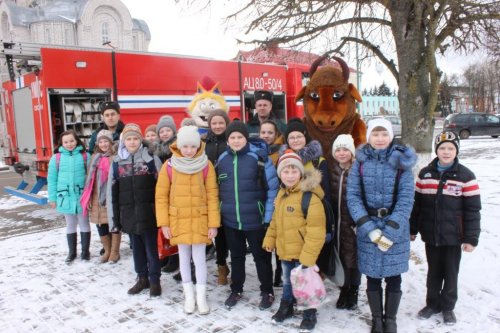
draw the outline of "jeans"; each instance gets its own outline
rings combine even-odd
[[[147,230],[142,234],[130,234],[132,249],[133,253],[134,267],[136,272],[139,277],[145,277],[149,276],[150,283],[159,283],[160,277],[160,264],[158,252],[157,238],[158,236],[158,230],[156,228]]]
[[[282,300],[291,301],[295,300],[294,299],[291,282],[290,278],[291,272],[292,269],[300,265],[300,263],[298,260],[294,260],[290,261],[281,260],[281,264],[283,273],[283,287]]]

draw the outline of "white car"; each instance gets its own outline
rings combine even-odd
[[[401,118],[395,115],[378,116],[379,115],[369,118],[368,122],[373,119],[380,118],[384,118],[390,121],[392,125],[394,136],[395,137],[401,137]]]

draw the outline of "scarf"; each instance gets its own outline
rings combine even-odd
[[[92,196],[93,187],[97,176],[98,182],[98,201],[101,206],[106,206],[106,190],[109,172],[110,165],[108,157],[108,154],[95,153],[90,166],[87,177],[85,185],[80,201],[83,211],[83,215],[87,217],[88,211],[88,205]]]
[[[204,151],[203,151],[201,155],[196,157],[190,158],[185,157],[181,156],[172,155],[170,161],[172,168],[179,172],[186,174],[194,174],[199,172],[203,170],[206,166],[208,162],[208,158]]]

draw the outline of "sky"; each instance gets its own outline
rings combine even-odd
[[[201,10],[191,7],[187,9],[185,5],[176,4],[174,0],[122,0],[134,18],[145,20],[149,27],[152,37],[149,51],[155,52],[202,56],[225,60],[234,58],[239,49],[249,50],[253,46],[237,44],[236,37],[244,37],[239,29],[231,29],[227,31],[223,19],[233,11],[235,2],[241,3],[241,1],[228,1],[224,0],[212,1],[217,5]],[[384,82],[393,89],[397,88],[397,84],[391,73],[382,65],[373,60],[361,62],[361,69],[363,76],[361,89],[377,86]],[[478,60],[477,56],[463,56],[455,54],[447,54],[445,58],[438,55],[438,64],[443,71],[448,74],[460,74],[467,65]],[[356,63],[348,63],[351,67],[356,68]]]
[[[91,260],[87,262],[78,259],[70,266],[64,264],[67,249],[63,217],[47,207],[30,204],[24,200],[0,193],[0,332],[19,333],[117,332],[248,333],[262,332],[296,333],[302,317],[298,314],[278,326],[271,325],[271,316],[278,310],[282,289],[275,288],[277,299],[270,310],[259,311],[259,285],[253,260],[248,256],[246,262],[247,277],[242,300],[229,312],[222,304],[229,294],[229,286],[216,286],[216,265],[214,260],[208,261],[208,300],[212,310],[209,315],[183,314],[182,284],[174,282],[171,274],[161,274],[163,294],[158,298],[150,298],[147,290],[135,297],[126,294],[135,281],[132,256],[127,235],[122,237],[121,260],[116,264],[99,264],[99,251],[101,244],[95,228],[92,224]],[[418,320],[415,315],[425,304],[427,263],[424,244],[419,237],[411,245],[410,269],[402,277],[403,294],[398,314],[398,333],[450,333],[469,332],[500,333],[500,269],[498,262],[500,243],[498,168],[500,164],[500,138],[475,137],[461,142],[460,157],[462,163],[475,172],[481,191],[482,208],[481,231],[478,247],[471,253],[462,253],[458,285],[459,295],[455,311],[458,321],[455,326],[444,325],[440,314],[428,320]],[[334,309],[340,289],[327,279],[325,283],[329,301],[318,308],[318,323],[314,333],[345,333],[369,331],[370,313],[366,298],[366,281],[363,277],[359,295],[359,310],[351,311]]]

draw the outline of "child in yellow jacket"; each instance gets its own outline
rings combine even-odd
[[[275,249],[281,261],[283,274],[283,294],[279,309],[271,320],[276,323],[280,323],[293,315],[293,294],[290,280],[291,270],[301,264],[306,267],[315,265],[324,243],[326,235],[325,221],[326,219],[322,201],[324,193],[320,185],[321,179],[321,174],[317,169],[312,169],[305,172],[301,157],[291,150],[286,150],[278,162],[277,172],[282,184],[275,201],[275,208],[270,225],[263,242],[263,248],[270,252]],[[316,308],[310,308],[303,311],[303,319],[300,326],[300,330],[312,330],[316,323]],[[306,217],[302,208],[302,199],[305,192],[312,192]]]
[[[204,143],[202,143],[196,126],[183,126],[177,134],[177,141],[170,147],[173,155],[163,166],[158,177],[155,200],[156,205],[157,223],[166,238],[170,239],[171,245],[177,245],[179,250],[179,260],[185,300],[184,309],[185,313],[193,313],[197,304],[199,314],[206,314],[210,311],[206,298],[207,269],[205,251],[206,245],[211,243],[217,233],[217,229],[220,225],[219,200],[215,169],[205,153]],[[191,278],[191,258],[195,264],[196,278],[196,298],[193,284]]]

